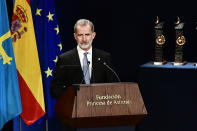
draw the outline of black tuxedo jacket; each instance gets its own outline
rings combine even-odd
[[[78,53],[77,48],[75,48],[71,50],[65,53],[64,53],[58,57],[58,61],[56,65],[56,69],[55,70],[53,79],[51,81],[51,96],[55,98],[59,97],[64,91],[66,88],[73,84],[80,84],[84,83],[83,71],[82,70],[80,62]],[[105,62],[110,67],[112,67],[112,64],[110,54],[104,51],[98,49],[92,48],[92,73],[90,82],[93,83],[105,83],[116,82],[117,80],[115,76],[111,70],[106,67],[103,63]]]

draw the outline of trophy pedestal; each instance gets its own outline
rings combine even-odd
[[[153,65],[163,65],[167,63],[167,61],[164,61],[160,62],[152,62]]]
[[[175,66],[182,66],[188,63],[186,62],[188,61],[185,61],[181,62],[173,62],[171,63]]]

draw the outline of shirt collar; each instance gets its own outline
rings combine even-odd
[[[88,52],[88,54],[92,54],[92,45],[88,51],[85,51],[80,48],[78,44],[77,49],[79,54],[85,54],[83,53]]]

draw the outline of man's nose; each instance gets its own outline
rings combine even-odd
[[[87,39],[85,35],[83,35],[82,40],[85,41],[87,40],[85,39]]]

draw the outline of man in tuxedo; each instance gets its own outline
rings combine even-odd
[[[92,22],[88,20],[84,19],[79,19],[76,23],[74,27],[74,37],[77,43],[77,47],[69,51],[64,53],[58,57],[58,61],[56,65],[56,70],[55,68],[54,76],[51,82],[51,96],[55,98],[59,97],[64,91],[68,87],[73,84],[80,84],[85,83],[83,84],[100,83],[107,83],[114,82],[118,81],[112,70],[110,69],[112,66],[110,54],[106,52],[92,47],[92,43],[96,35],[94,31],[94,26]]]

